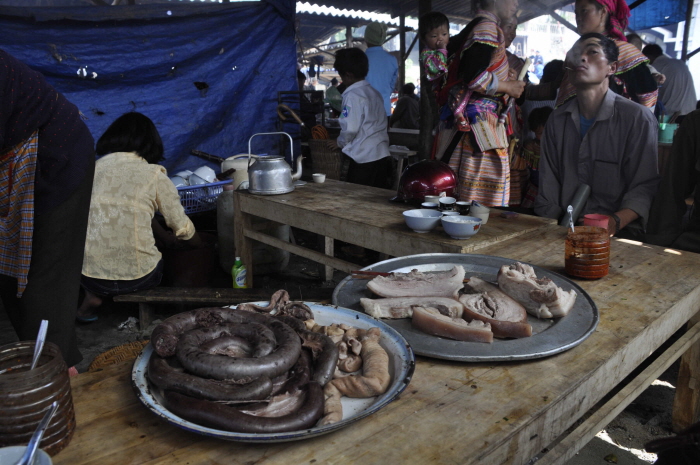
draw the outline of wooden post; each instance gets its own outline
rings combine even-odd
[[[422,64],[420,64],[420,84],[421,88],[420,105],[420,132],[419,139],[420,143],[418,153],[419,159],[429,159],[432,149],[434,138],[432,132],[435,125],[437,113],[437,106],[434,95],[432,91],[432,83],[427,79]],[[432,9],[432,0],[419,0],[419,17],[431,11]]]
[[[400,15],[399,30],[400,58],[398,73],[398,81],[395,91],[396,89],[399,93],[403,87],[405,83],[406,63],[406,47],[405,24],[405,15],[402,11]]]
[[[234,240],[236,255],[240,257],[247,270],[246,285],[249,289],[254,287],[253,278],[254,271],[253,266],[253,240],[246,236],[246,231],[252,230],[252,222],[251,215],[244,213],[241,207],[241,197],[240,192],[234,190]]]
[[[681,360],[673,406],[672,415],[672,426],[674,431],[678,432],[687,428],[699,420],[700,420],[700,342],[697,342],[686,351]],[[700,311],[688,323],[688,327],[695,325],[700,324]]]
[[[684,28],[681,59],[684,61],[688,61],[688,45],[690,30],[690,26],[692,19],[692,15],[694,0],[687,0],[687,7],[685,23]]]

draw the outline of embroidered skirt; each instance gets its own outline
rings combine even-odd
[[[456,194],[461,201],[470,201],[474,200],[487,207],[508,206],[510,195],[510,170],[507,149],[492,149],[482,153],[475,142],[471,132],[465,132],[452,154],[449,164],[457,175],[458,185]]]

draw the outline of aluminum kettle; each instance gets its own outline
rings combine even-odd
[[[288,193],[294,191],[294,181],[299,180],[302,174],[302,164],[303,156],[298,156],[296,163],[296,172],[292,173],[292,169],[282,156],[273,155],[271,156],[250,155],[248,163],[248,177],[249,185],[248,189],[250,193],[262,195],[275,195]],[[251,154],[251,142],[254,137],[261,135],[272,135],[277,134],[286,135],[290,140],[290,145],[291,157],[293,160],[293,140],[289,134],[283,132],[255,133],[249,140],[249,154]]]

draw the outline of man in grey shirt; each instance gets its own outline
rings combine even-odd
[[[687,65],[684,61],[666,56],[659,45],[655,44],[649,44],[643,48],[642,52],[649,58],[651,63],[658,71],[666,76],[665,82],[659,89],[659,98],[663,103],[669,117],[673,114],[685,115],[695,110],[697,101],[693,79]]]
[[[609,91],[609,79],[617,69],[618,50],[613,41],[597,33],[583,35],[568,53],[566,63],[571,81],[577,89],[577,96],[554,111],[548,120],[543,137],[540,164],[540,188],[535,203],[535,214],[556,219],[562,217],[580,185],[585,183],[591,187],[591,192],[580,215],[595,213],[609,216],[608,230],[611,234],[641,240],[650,207],[659,180],[657,156],[657,125],[651,110]]]

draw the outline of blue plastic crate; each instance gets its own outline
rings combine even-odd
[[[216,209],[218,196],[223,190],[223,186],[232,182],[231,178],[226,180],[195,186],[183,186],[177,188],[180,196],[181,202],[186,214],[189,214],[208,211]]]

